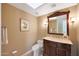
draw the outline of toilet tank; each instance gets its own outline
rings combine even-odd
[[[41,39],[42,40],[38,40],[37,43],[38,44],[42,47],[43,47],[43,40]]]

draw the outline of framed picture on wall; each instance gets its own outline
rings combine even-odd
[[[28,31],[29,29],[29,21],[25,19],[21,19],[20,22],[20,30],[24,32],[24,31]]]

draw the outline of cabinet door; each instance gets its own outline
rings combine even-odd
[[[70,49],[66,49],[66,56],[71,56],[71,47]]]
[[[49,54],[49,48],[47,44],[45,42],[44,44],[43,51],[43,55],[46,56],[50,55]]]
[[[71,54],[71,45],[59,43],[57,45],[57,55],[60,56],[70,56]]]
[[[50,46],[52,45],[48,45],[46,46],[45,44],[44,51],[44,56],[56,56],[57,54],[56,47]]]
[[[57,55],[56,50],[56,43],[52,43],[51,41],[44,40],[44,50],[43,55],[46,56],[56,56]]]
[[[44,56],[48,56],[49,52],[48,45],[46,41],[44,39],[43,43],[44,41],[43,46],[43,54]]]
[[[49,56],[57,56],[57,48],[53,46],[50,45],[48,49],[49,49]]]
[[[58,48],[57,49],[57,56],[66,56],[66,49]]]

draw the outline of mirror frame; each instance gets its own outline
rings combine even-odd
[[[56,12],[51,15],[50,15],[46,18],[48,18],[48,34],[53,34],[60,35],[64,35],[61,33],[50,33],[49,30],[49,19],[50,17],[54,17],[62,15],[67,15],[67,35],[69,35],[69,15],[70,11],[66,11],[68,12]]]

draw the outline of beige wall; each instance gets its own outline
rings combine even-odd
[[[77,7],[77,22],[76,20],[77,24],[77,36],[78,46],[77,44],[78,48],[78,56],[79,54],[79,4]]]
[[[73,23],[69,22],[69,38],[73,43],[71,53],[72,51],[72,55],[77,55],[77,51],[78,53],[77,48],[77,35],[79,40],[79,26],[76,25],[78,20],[79,23],[79,21],[78,19],[77,21],[74,22],[76,23],[72,24]],[[47,21],[47,17],[50,13],[51,14],[50,12],[49,14],[38,17],[38,23],[39,21],[38,26],[38,39],[42,39],[43,37],[48,36],[58,37],[62,37],[63,36],[55,35],[51,35],[47,34],[47,25],[43,25],[45,24],[43,23]],[[64,9],[60,10],[61,11],[66,11],[70,10],[69,19],[72,17],[76,17],[78,12],[79,15],[79,5],[78,5]],[[78,36],[77,33],[77,29],[78,27]],[[77,9],[77,7],[78,7],[78,8]],[[79,24],[78,22],[78,24],[79,25]]]
[[[12,55],[12,51],[15,50],[19,51],[14,55],[21,55],[28,51],[30,48],[31,50],[32,45],[34,44],[37,39],[37,21],[36,17],[30,14],[20,10],[14,7],[9,5],[10,4],[2,4],[2,25],[7,27],[8,33],[8,44],[2,45],[2,55],[6,54],[7,55]],[[30,25],[30,27],[29,31],[24,32],[20,32],[20,20],[21,18],[24,19],[28,20]]]
[[[18,53],[15,55],[20,55],[26,52],[30,49],[37,39],[41,39],[46,36],[61,37],[60,35],[53,35],[47,34],[47,26],[46,24],[47,20],[47,16],[52,13],[50,13],[46,15],[41,16],[37,18],[35,16],[31,15],[30,14],[20,10],[14,7],[9,5],[10,4],[2,4],[2,23],[4,27],[5,25],[8,29],[8,39],[9,43],[6,45],[2,45],[2,54],[4,53],[8,55],[12,55],[12,50],[16,50],[14,49],[18,50]],[[72,51],[72,55],[76,55],[78,54],[79,56],[79,19],[77,19],[73,25],[70,21],[69,24],[69,39],[73,42]],[[20,25],[20,18],[22,18],[28,20],[29,20],[30,24],[30,30],[27,32],[28,31],[24,32],[20,32],[20,27],[19,29]],[[72,17],[76,17],[79,18],[78,15],[79,17],[79,5],[77,5],[75,6],[61,10],[59,11],[65,11],[70,10],[69,19]]]
[[[1,54],[1,2],[0,4],[0,56]]]

